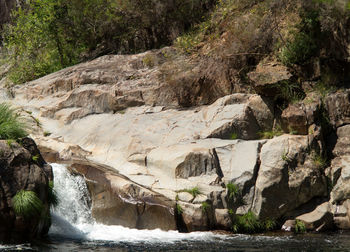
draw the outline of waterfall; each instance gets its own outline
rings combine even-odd
[[[95,241],[135,242],[173,242],[183,240],[206,240],[219,237],[219,235],[215,235],[209,232],[197,232],[185,234],[174,231],[163,231],[158,229],[154,230],[140,230],[127,228],[120,226],[110,226],[101,224],[96,222],[91,215],[90,200],[89,193],[83,177],[71,175],[64,165],[60,164],[51,164],[53,169],[54,177],[54,188],[59,199],[59,204],[55,209],[51,210],[52,220],[52,225],[49,232],[49,236],[55,236],[72,239]]]

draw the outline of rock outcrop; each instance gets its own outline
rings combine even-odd
[[[222,97],[211,104],[184,109],[181,105],[179,94],[161,81],[159,73],[165,52],[171,52],[171,47],[136,55],[107,56],[63,70],[13,89],[14,98],[11,102],[22,107],[30,122],[35,126],[34,137],[47,160],[54,162],[69,162],[73,171],[82,174],[88,182],[93,204],[92,213],[97,220],[107,224],[118,224],[135,228],[147,228],[178,229],[182,231],[208,230],[217,228],[230,230],[235,215],[244,215],[251,211],[262,219],[268,218],[285,220],[311,213],[319,203],[308,209],[302,207],[320,199],[323,203],[328,200],[331,179],[334,186],[330,195],[330,211],[333,219],[347,217],[340,214],[334,209],[347,208],[346,200],[350,194],[347,189],[347,126],[346,109],[348,105],[346,97],[341,100],[343,105],[337,110],[332,110],[334,94],[325,98],[325,102],[313,93],[308,94],[304,100],[290,105],[278,116],[271,99],[255,94],[236,93]],[[263,85],[282,84],[292,78],[286,68],[274,64],[266,66],[270,80]],[[332,166],[325,169],[329,163],[324,159],[331,146],[324,138],[323,125],[324,121],[330,122],[329,127],[337,128],[338,138],[334,145]],[[269,139],[260,139],[264,132],[273,132],[279,120],[285,134]],[[152,55],[155,65],[146,66],[143,59]],[[249,77],[261,80],[255,73]],[[330,121],[324,120],[328,110]],[[320,225],[316,224],[309,229],[318,229]],[[276,67],[281,73],[272,74]]]
[[[50,216],[48,200],[49,181],[52,181],[53,178],[51,166],[45,163],[37,147],[32,139],[26,138],[21,140],[20,144],[16,142],[1,140],[0,143],[0,229],[0,242],[21,242],[47,234],[50,226],[49,216]],[[44,205],[42,216],[37,217],[25,218],[21,216],[16,216],[13,207],[13,198],[20,190],[31,191],[35,192]]]

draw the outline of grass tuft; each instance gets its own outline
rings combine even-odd
[[[10,106],[4,103],[0,103],[0,139],[17,139],[22,138],[28,135],[26,131],[27,126],[26,126],[24,122],[20,120],[20,117],[16,110],[11,108]]]
[[[235,200],[234,199],[239,193],[239,188],[236,184],[232,183],[228,183],[226,186],[226,187],[228,191],[228,196],[231,200]]]
[[[181,215],[183,212],[183,210],[181,206],[182,205],[176,204],[176,208],[175,209],[177,213],[177,214]]]
[[[195,187],[191,189],[183,189],[176,192],[185,192],[189,193],[194,197],[192,198],[196,198],[200,193],[201,195],[201,193],[198,187]]]
[[[234,221],[233,223],[234,223],[232,228],[235,233],[251,233],[249,234],[272,230],[277,227],[276,221],[275,221],[271,219],[267,219],[263,221],[258,218],[252,211],[249,211],[249,212],[242,216],[236,215],[233,217]]]
[[[40,200],[35,192],[31,191],[20,190],[12,199],[13,207],[14,211],[17,216],[21,216],[25,218],[28,218],[41,216],[41,214],[44,208],[42,201]]]
[[[205,202],[202,202],[201,208],[202,206],[202,211],[206,213],[209,209],[210,207],[209,203]]]
[[[297,234],[301,234],[306,232],[306,228],[304,222],[300,220],[296,220],[295,225],[294,232]]]

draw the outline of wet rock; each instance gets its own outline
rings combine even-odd
[[[132,228],[145,229],[154,229],[159,228],[165,230],[172,230],[176,229],[176,223],[173,210],[174,202],[157,193],[139,185],[122,176],[109,167],[91,162],[82,160],[76,160],[70,165],[70,169],[84,176],[87,182],[92,201],[92,216],[99,222],[109,225],[121,225]]]
[[[290,232],[294,230],[296,221],[294,220],[286,220],[282,226],[281,230],[288,232]]]
[[[39,216],[26,219],[20,216],[16,216],[13,209],[12,199],[20,190],[31,191],[35,192],[44,205],[43,215],[49,216],[48,194],[49,186],[48,184],[53,178],[51,166],[46,163],[40,154],[34,141],[28,138],[24,138],[21,143],[0,140],[0,224],[0,242],[22,242],[27,241],[35,237],[39,237],[46,234],[50,226],[50,222],[47,222]]]

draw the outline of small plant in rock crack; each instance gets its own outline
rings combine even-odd
[[[229,138],[230,140],[234,140],[238,139],[238,134],[234,132],[230,134]]]
[[[210,204],[206,202],[202,202],[202,203],[201,207],[203,212],[207,212],[209,210],[210,206]]]
[[[181,215],[183,213],[183,209],[182,209],[181,205],[177,204],[176,205],[175,209],[177,214]]]
[[[48,131],[44,131],[43,134],[46,138],[47,137],[51,135],[52,133]]]
[[[40,158],[39,154],[35,154],[37,155],[32,156],[32,160],[35,162],[37,162],[39,159]]]
[[[191,189],[183,189],[176,192],[185,192],[189,193],[194,197],[192,198],[196,198],[200,193],[201,195],[201,193],[198,187],[195,187]]]
[[[300,220],[296,220],[295,223],[294,232],[297,234],[301,234],[306,232],[307,231],[305,226],[304,222]]]
[[[232,183],[228,183],[226,186],[228,193],[228,195],[229,199],[234,200],[239,194],[240,193],[239,188],[236,184]]]
[[[317,167],[315,168],[322,169],[323,169],[327,167],[328,163],[328,161],[326,157],[320,154],[314,153],[313,158],[312,156],[313,164]]]
[[[288,163],[290,163],[292,161],[290,157],[288,156],[288,152],[286,151],[284,151],[281,157],[282,160]]]

